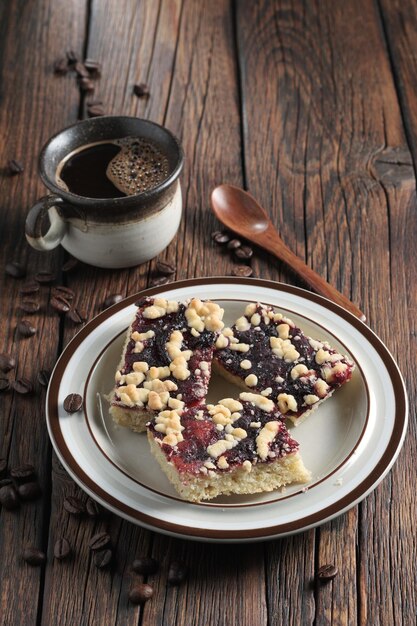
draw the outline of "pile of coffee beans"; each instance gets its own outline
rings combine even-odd
[[[41,496],[42,492],[39,482],[38,483],[35,467],[31,464],[27,463],[12,467],[8,472],[7,464],[5,459],[0,459],[0,505],[6,510],[14,510],[19,508],[22,503],[36,500]]]
[[[253,255],[253,249],[244,242],[236,238],[228,231],[214,231],[211,236],[213,241],[219,245],[224,247],[231,252],[236,261],[240,261],[240,264],[233,267],[231,271],[231,276],[248,277],[252,276],[253,271],[249,264],[246,265],[241,262],[246,261],[249,263]]]
[[[176,272],[176,266],[166,261],[157,260],[156,263],[155,270],[156,270],[149,284],[152,287],[159,286],[171,282],[173,276]]]
[[[56,60],[54,64],[54,74],[63,76],[69,73],[74,73],[77,78],[79,88],[82,94],[90,95],[94,93],[95,89],[95,80],[101,76],[102,67],[100,62],[93,59],[89,59],[81,60],[77,54],[72,50],[68,50],[64,56]],[[90,117],[94,117],[104,115],[103,105],[102,101],[92,100],[87,103],[87,112]]]

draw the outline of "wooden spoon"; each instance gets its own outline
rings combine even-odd
[[[216,217],[229,229],[263,248],[283,261],[314,290],[318,293],[332,300],[352,313],[363,321],[367,319],[357,306],[327,282],[307,265],[286,246],[265,211],[250,194],[239,188],[226,183],[215,188],[211,195],[211,204]]]

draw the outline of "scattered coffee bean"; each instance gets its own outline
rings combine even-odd
[[[11,385],[15,392],[21,395],[24,395],[32,393],[33,389],[33,387],[32,383],[29,379],[22,377],[20,377],[11,383]]]
[[[73,258],[71,258],[67,261],[66,261],[62,267],[62,271],[64,272],[68,272],[72,271],[75,267],[77,267],[79,263],[77,259]]]
[[[0,488],[0,505],[4,508],[8,510],[13,510],[19,507],[20,505],[17,493],[13,485],[9,484]]]
[[[59,313],[65,313],[69,311],[71,307],[71,303],[62,296],[55,296],[51,298],[50,303],[51,307]]]
[[[68,558],[71,554],[71,547],[67,539],[63,537],[57,540],[54,546],[54,557],[58,560],[64,560]]]
[[[0,458],[0,478],[5,475],[7,468],[7,460],[4,458]]]
[[[72,322],[76,324],[80,324],[87,320],[87,315],[85,311],[80,309],[74,308],[68,312],[67,316]]]
[[[44,387],[47,387],[49,383],[50,377],[50,372],[46,370],[40,370],[37,375],[37,380],[40,385]]]
[[[11,386],[10,382],[8,379],[4,378],[0,378],[0,392],[5,392],[10,390]]]
[[[14,159],[8,161],[8,171],[10,176],[18,175],[24,172],[24,167],[22,163]]]
[[[156,268],[159,273],[165,275],[171,275],[175,273],[177,268],[173,265],[166,262],[161,261],[157,261],[156,264]]]
[[[55,274],[51,272],[45,271],[39,271],[34,277],[37,282],[43,284],[49,284],[53,282],[56,278]]]
[[[90,93],[94,92],[95,88],[95,86],[93,82],[90,78],[83,77],[79,79],[79,84],[81,91],[85,92]]]
[[[188,568],[186,564],[180,561],[176,561],[171,563],[169,567],[167,580],[168,584],[173,586],[177,586],[181,584],[187,577],[188,573]]]
[[[14,481],[10,478],[4,478],[0,480],[0,489],[3,487],[10,485],[14,485]]]
[[[123,296],[120,294],[110,294],[105,300],[103,304],[103,308],[105,309],[123,300]]]
[[[84,62],[84,65],[91,75],[95,76],[99,76],[101,73],[102,67],[101,63],[95,60],[87,58]]]
[[[133,91],[134,95],[135,95],[140,98],[145,97],[149,97],[150,93],[148,86],[144,83],[134,84]]]
[[[244,260],[249,260],[253,255],[253,249],[248,246],[239,246],[241,247],[237,247],[234,251],[234,255],[239,259]]]
[[[18,306],[19,309],[25,313],[30,314],[37,313],[40,309],[40,303],[34,300],[23,300]]]
[[[149,584],[143,583],[137,585],[131,589],[128,596],[131,603],[136,605],[143,604],[153,596],[153,588]]]
[[[26,563],[32,566],[40,566],[45,562],[46,558],[45,553],[33,546],[28,546],[23,553],[23,558]]]
[[[87,78],[89,77],[89,73],[83,62],[79,61],[77,61],[74,66],[74,69],[78,76],[83,78]]]
[[[10,476],[14,479],[21,483],[32,480],[36,475],[36,469],[32,464],[26,463],[15,467],[11,468],[10,472]]]
[[[319,568],[316,575],[319,581],[323,583],[327,582],[333,579],[337,576],[338,572],[338,568],[331,564],[325,564]]]
[[[145,576],[155,574],[159,568],[159,564],[157,560],[150,557],[142,557],[133,561],[132,565],[132,569],[137,573]]]
[[[241,277],[250,277],[253,273],[253,271],[251,267],[244,265],[239,265],[232,268],[231,273],[232,276]]]
[[[38,482],[29,482],[19,485],[17,490],[19,496],[22,501],[32,501],[37,499],[41,496],[42,492],[41,488]]]
[[[83,403],[83,399],[81,395],[74,393],[67,395],[64,401],[63,406],[64,410],[70,414],[78,412],[82,407]]]
[[[51,293],[52,296],[63,297],[68,301],[72,301],[74,299],[75,295],[74,291],[68,287],[62,285],[58,285],[53,287],[52,286]]]
[[[16,362],[14,358],[12,356],[5,353],[1,353],[0,356],[0,369],[4,372],[8,372],[15,368],[16,366]]]
[[[93,518],[95,518],[99,516],[101,512],[100,505],[91,498],[88,498],[87,502],[86,503],[86,511],[89,516]]]
[[[106,547],[110,542],[111,538],[109,534],[103,531],[94,535],[89,542],[89,548],[94,551],[100,550]]]
[[[109,549],[104,549],[106,550],[102,550],[95,552],[94,557],[94,562],[97,568],[102,569],[108,566],[110,563],[112,559],[112,551]]]
[[[19,334],[23,337],[27,338],[31,337],[36,334],[37,330],[32,324],[29,320],[22,319],[17,325],[17,330]]]
[[[231,250],[235,250],[240,247],[242,245],[240,240],[236,239],[232,239],[228,242],[227,247],[227,248]]]
[[[40,288],[39,284],[35,281],[27,281],[29,282],[23,284],[19,290],[19,293],[24,295],[36,293],[38,292]]]
[[[78,57],[74,50],[71,49],[66,52],[66,56],[68,61],[68,64],[73,65],[78,61]]]
[[[17,262],[11,262],[6,264],[5,271],[6,274],[14,278],[22,278],[26,276],[26,269],[21,263]]]
[[[165,276],[156,277],[151,280],[150,282],[150,286],[153,287],[162,285],[167,283],[168,281],[169,283],[169,277],[165,275]]]
[[[69,68],[68,67],[68,60],[65,58],[59,58],[61,59],[57,59],[54,63],[54,73],[59,75],[63,75],[67,74]]]
[[[221,244],[228,243],[230,240],[230,235],[224,231],[216,231],[212,233],[212,238],[216,243]]]
[[[82,515],[85,511],[85,506],[84,502],[80,498],[73,496],[67,496],[64,500],[63,507],[69,514],[74,515]]]
[[[100,104],[94,104],[91,103],[87,104],[87,113],[90,118],[93,117],[103,116],[105,114],[103,106]]]

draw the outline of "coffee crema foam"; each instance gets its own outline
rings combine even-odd
[[[168,177],[169,171],[169,162],[167,157],[161,152],[157,146],[150,141],[145,139],[134,137],[127,137],[120,139],[112,140],[108,141],[120,147],[120,151],[109,163],[106,170],[106,176],[116,188],[126,195],[134,195],[151,190],[160,184]]]

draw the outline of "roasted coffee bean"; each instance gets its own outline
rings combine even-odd
[[[150,557],[142,557],[133,561],[132,565],[132,569],[137,573],[146,576],[154,574],[158,571],[159,567],[159,563],[157,560]]]
[[[8,510],[13,510],[19,507],[20,504],[17,493],[13,485],[11,484],[0,488],[0,505],[4,508]]]
[[[234,250],[234,254],[238,259],[245,260],[249,260],[253,255],[253,249],[248,246],[240,246]]]
[[[10,472],[10,476],[14,479],[20,483],[26,482],[27,481],[31,481],[36,475],[36,469],[32,464],[26,463],[15,467],[11,468]]]
[[[51,307],[59,313],[65,313],[69,311],[71,307],[71,303],[62,296],[55,296],[51,298],[50,303]]]
[[[63,407],[66,412],[70,414],[78,412],[82,408],[83,402],[83,398],[79,394],[73,393],[67,396],[64,401]]]
[[[27,282],[23,284],[19,290],[19,293],[25,295],[36,293],[39,291],[40,287],[38,282],[32,280]]]
[[[250,277],[253,273],[253,271],[251,267],[244,265],[239,265],[232,268],[231,273],[232,276],[241,277]]]
[[[11,387],[11,384],[9,380],[5,378],[0,378],[0,393],[3,392],[9,391]]]
[[[156,277],[151,280],[150,282],[150,286],[153,287],[162,285],[167,283],[168,281],[169,283],[169,277],[165,275],[165,276]]]
[[[14,358],[10,355],[5,353],[0,353],[0,370],[7,373],[16,367],[16,362]]]
[[[10,176],[18,175],[24,172],[24,167],[22,163],[14,159],[8,161],[8,171]]]
[[[77,267],[79,263],[77,259],[73,258],[70,258],[69,260],[65,262],[61,269],[62,269],[63,272],[68,272],[72,271],[75,267]]]
[[[186,564],[180,561],[176,561],[171,563],[169,567],[167,579],[168,584],[172,586],[177,586],[181,584],[187,578],[188,572],[188,568]]]
[[[23,554],[23,558],[26,563],[32,566],[40,566],[45,562],[46,558],[45,553],[33,546],[29,546],[25,548]]]
[[[54,73],[60,75],[65,75],[68,71],[68,60],[65,58],[59,58],[61,59],[57,59],[54,63]]]
[[[28,338],[33,336],[37,333],[37,329],[32,324],[29,320],[22,319],[17,325],[17,330],[19,334],[23,337]]]
[[[0,480],[0,488],[10,485],[13,485],[14,487],[14,481],[10,478],[4,478]]]
[[[74,65],[78,60],[78,56],[75,52],[75,51],[71,49],[66,52],[66,56],[69,64],[72,65]]]
[[[67,539],[62,537],[56,541],[54,547],[54,557],[58,560],[64,560],[68,558],[71,554],[71,547]]]
[[[84,62],[84,65],[91,75],[95,76],[99,76],[101,73],[102,67],[101,63],[95,60],[87,58]]]
[[[19,497],[22,501],[32,501],[37,499],[41,496],[42,492],[41,488],[38,482],[32,481],[19,485],[17,490]]]
[[[85,92],[90,93],[94,92],[95,88],[95,86],[93,82],[90,78],[83,77],[79,79],[79,84],[81,91]]]
[[[74,299],[75,295],[74,291],[68,287],[62,285],[58,285],[53,287],[52,286],[51,293],[52,296],[63,297],[68,301],[72,301]]]
[[[85,511],[85,506],[84,502],[80,498],[73,496],[67,496],[64,500],[63,507],[69,514],[74,515],[82,515]]]
[[[93,518],[95,518],[99,516],[101,512],[100,505],[91,498],[88,498],[87,502],[86,503],[86,511],[89,516]]]
[[[131,603],[136,605],[143,604],[153,596],[153,588],[149,584],[143,583],[137,585],[131,589],[128,596]]]
[[[325,564],[319,568],[316,575],[318,580],[323,583],[327,582],[333,579],[337,576],[338,572],[338,568],[331,564]]]
[[[145,97],[149,97],[150,93],[148,86],[144,83],[134,84],[133,91],[134,95],[135,95],[140,98]]]
[[[111,538],[109,534],[104,531],[94,535],[89,542],[89,548],[93,551],[97,551],[102,549],[106,547],[110,542]]]
[[[37,380],[40,385],[44,387],[47,387],[49,383],[50,377],[50,372],[46,370],[40,370],[37,375]]]
[[[216,243],[221,244],[228,243],[230,240],[230,235],[227,233],[223,231],[216,231],[212,233],[212,238]]]
[[[26,269],[21,263],[17,262],[11,262],[6,264],[5,271],[6,274],[14,278],[22,278],[26,276]]]
[[[105,300],[103,304],[103,308],[105,309],[123,300],[123,296],[120,294],[110,294]]]
[[[77,308],[73,308],[68,312],[67,316],[72,322],[76,324],[80,324],[87,320],[87,315],[85,311]]]
[[[242,245],[240,240],[236,239],[232,239],[228,242],[227,247],[227,248],[231,250],[235,250],[240,247]]]
[[[37,282],[43,284],[49,284],[53,282],[56,278],[55,274],[51,272],[45,271],[39,271],[34,277]]]
[[[106,550],[102,550],[95,552],[94,557],[94,562],[97,568],[102,569],[108,566],[110,563],[112,559],[112,551],[109,549],[104,549]]]
[[[89,77],[89,73],[83,62],[79,61],[77,61],[74,66],[74,69],[78,76],[83,78],[87,78]]]
[[[37,313],[40,309],[40,303],[35,300],[23,300],[18,306],[19,309],[25,313],[30,314]]]
[[[165,275],[171,275],[175,273],[177,268],[173,265],[169,263],[162,261],[157,261],[156,264],[156,268],[159,273]]]
[[[100,104],[93,104],[89,103],[91,104],[87,104],[87,113],[90,118],[95,117],[102,116],[105,114],[103,106]]]
[[[32,393],[33,389],[33,387],[32,383],[29,379],[22,377],[20,377],[11,383],[12,387],[16,393],[21,394],[19,395],[24,395]]]
[[[7,460],[4,458],[0,458],[0,478],[4,476],[6,472],[7,468]]]

